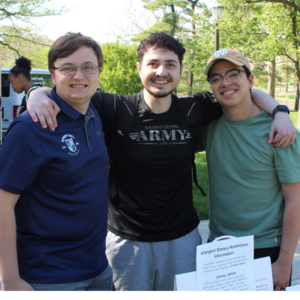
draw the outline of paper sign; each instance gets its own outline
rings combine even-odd
[[[294,286],[287,287],[285,288],[286,290],[287,291],[300,291],[300,285],[296,285]]]
[[[197,291],[196,274],[196,272],[190,272],[188,273],[184,273],[179,275],[175,275],[174,290],[181,291]]]
[[[244,237],[227,239],[198,246],[196,259],[197,263],[196,267],[197,281],[197,290],[218,291],[255,291],[255,280],[253,260],[254,250],[254,237],[250,236]]]
[[[254,260],[254,267],[255,277],[256,291],[273,291],[273,287],[272,270],[270,257],[266,257],[260,258]]]

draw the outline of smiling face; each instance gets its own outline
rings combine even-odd
[[[241,72],[235,82],[229,82],[224,75],[221,85],[218,87],[212,87],[213,93],[216,99],[221,105],[224,108],[228,108],[243,105],[247,102],[251,101],[251,97],[250,90],[253,86],[253,77],[252,73],[248,79],[246,74]],[[244,69],[226,60],[221,60],[211,67],[210,76],[217,74],[224,74],[228,71],[235,68],[240,69]]]
[[[141,78],[142,83],[145,89],[149,94],[155,98],[162,98],[166,97],[172,93],[176,88],[179,83],[182,71],[182,67],[179,62],[178,56],[172,51],[160,48],[151,48],[145,52],[142,63],[137,63],[138,70]]]
[[[57,94],[66,102],[74,108],[81,112],[81,113],[85,114],[91,98],[96,91],[98,86],[99,80],[99,68],[96,74],[83,74],[80,68],[77,68],[77,70],[74,74],[70,75],[61,74],[58,70],[54,69],[50,69],[53,84],[56,88]],[[58,58],[54,63],[54,67],[59,67],[65,64],[73,64],[77,66],[81,66],[85,63],[90,62],[98,66],[98,62],[97,57],[93,49],[85,46],[82,46],[74,53],[67,57],[62,58]]]

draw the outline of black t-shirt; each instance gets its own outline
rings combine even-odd
[[[17,116],[18,116],[23,113],[23,112],[27,110],[27,104],[26,100],[27,94],[25,93],[24,97],[22,99],[20,106],[18,108],[17,112]],[[42,87],[42,85],[40,84],[35,84],[31,87]],[[31,91],[30,89],[28,96],[29,96],[29,95]]]
[[[129,135],[116,161],[110,165],[109,187],[108,229],[114,233],[127,239],[150,242],[159,241],[164,241],[178,238],[192,231],[198,225],[199,221],[193,204],[191,166],[192,148],[191,135],[188,129],[184,115],[176,96],[172,94],[172,101],[171,106],[167,112],[159,114],[154,114],[145,102],[142,92],[135,95],[137,106],[137,114]],[[201,132],[205,131],[210,121],[221,114],[220,106],[199,94],[196,98],[181,99],[185,101],[193,101],[196,105],[191,105],[191,109],[187,114],[193,129],[197,134],[201,143]],[[121,98],[116,98],[113,106],[103,97],[101,101],[101,108],[99,112],[107,142],[111,143],[115,134],[122,134],[122,128],[118,128],[120,119],[125,105]]]

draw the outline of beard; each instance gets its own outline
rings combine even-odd
[[[163,92],[162,90],[162,92],[158,91],[159,92],[153,92],[148,89],[145,87],[144,87],[150,95],[151,94],[153,97],[158,98],[162,98],[166,97],[172,93],[175,89],[167,92]]]

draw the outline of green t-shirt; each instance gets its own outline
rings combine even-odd
[[[300,132],[296,132],[296,141],[290,146],[282,148],[274,147],[268,143],[270,129],[273,121],[272,117],[263,112],[258,115],[244,120],[234,121],[230,120],[224,115],[210,124],[206,143],[209,180],[210,214],[210,233],[209,237],[211,241],[217,237],[224,235],[241,236],[254,235],[255,248],[265,248],[279,246],[281,241],[282,233],[282,225],[284,209],[284,202],[280,183],[291,183],[300,181]]]

